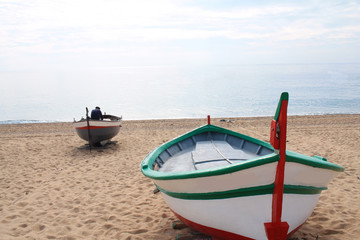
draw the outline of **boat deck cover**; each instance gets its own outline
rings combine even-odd
[[[193,148],[185,149],[170,157],[161,167],[158,171],[165,172],[180,172],[196,170],[200,170],[223,166],[231,164],[235,164],[250,159],[258,157],[258,155],[254,153],[247,151],[243,149],[234,149],[227,141],[215,140],[209,141],[197,141]]]
[[[195,168],[199,170],[201,169],[205,169],[222,166],[226,165],[233,164],[253,158],[255,158],[257,155],[238,149],[234,149],[228,142],[224,141],[201,141],[196,143],[196,147],[194,151],[192,151],[192,155]]]

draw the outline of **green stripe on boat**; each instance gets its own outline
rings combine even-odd
[[[303,195],[314,194],[320,194],[322,190],[327,190],[327,187],[317,187],[307,186],[289,185],[284,185],[284,193],[289,194],[299,194]]]
[[[240,197],[244,197],[260,195],[273,194],[274,184],[270,184],[268,185],[258,186],[254,187],[244,188],[234,190],[219,192],[195,193],[184,193],[170,192],[163,189],[157,186],[156,187],[162,192],[172,197],[181,199],[192,200],[208,200],[223,199]],[[301,186],[289,185],[284,185],[284,193],[289,194],[309,195],[310,194],[320,194],[322,190],[326,190],[328,188],[324,187]]]
[[[319,168],[327,169],[339,172],[343,172],[345,169],[342,167],[330,162],[328,162],[322,158],[321,159],[317,156],[312,157],[304,155],[290,151],[286,151],[286,162],[293,162],[302,164],[314,167]]]

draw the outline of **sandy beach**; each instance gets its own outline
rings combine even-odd
[[[178,230],[172,229],[172,223],[178,220],[167,206],[160,194],[153,194],[154,186],[151,180],[143,176],[139,166],[144,157],[157,146],[181,134],[207,123],[205,119],[124,121],[120,132],[113,140],[116,144],[106,149],[91,150],[80,148],[86,143],[78,137],[71,123],[51,123],[0,125],[0,240],[19,239],[61,239],[65,240],[86,239],[160,239],[175,239],[178,234],[185,236],[193,231],[188,228]],[[351,240],[360,239],[360,115],[326,115],[324,116],[290,116],[288,122],[288,136],[287,149],[307,155],[319,155],[325,157],[331,162],[345,167],[345,172],[339,174],[329,185],[327,190],[322,192],[320,199],[311,217],[290,239]],[[225,122],[212,118],[212,124],[227,128],[265,141],[269,140],[271,116],[259,118],[232,118]]]

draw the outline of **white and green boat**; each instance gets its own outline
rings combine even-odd
[[[235,132],[223,128],[208,124],[176,138],[160,146],[147,155],[141,165],[142,173],[153,180],[156,186],[161,192],[168,205],[178,218],[191,227],[211,236],[217,239],[285,239],[299,228],[311,214],[318,201],[321,191],[327,189],[327,184],[340,172],[344,171],[343,167],[327,162],[325,158],[316,156],[310,157],[286,150],[286,121],[288,94],[282,93],[274,119],[271,125],[271,139],[269,143]]]

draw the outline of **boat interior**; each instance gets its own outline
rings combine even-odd
[[[223,133],[213,132],[204,132],[181,141],[168,148],[160,154],[154,162],[153,169],[162,172],[182,172],[207,169],[235,164],[275,152],[273,150],[255,143],[238,137]]]
[[[106,114],[104,115],[103,116],[104,120],[107,120],[105,119],[112,121],[118,121],[122,119],[122,117],[115,116],[113,115]]]

